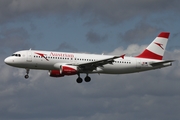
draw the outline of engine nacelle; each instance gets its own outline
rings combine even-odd
[[[50,75],[48,76],[55,77],[63,77],[64,75],[60,73],[60,70],[50,70],[48,74]]]
[[[78,69],[77,66],[67,65],[62,65],[58,68],[60,68],[60,70],[50,70],[49,72],[49,76],[54,77],[63,77],[65,75],[74,75],[78,73]]]
[[[77,66],[67,65],[61,65],[60,68],[60,73],[64,75],[73,75],[78,73],[78,69]]]

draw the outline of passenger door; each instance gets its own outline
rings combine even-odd
[[[31,48],[28,52],[27,50],[27,60],[25,61],[29,62],[32,62],[32,53]]]

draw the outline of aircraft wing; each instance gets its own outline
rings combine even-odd
[[[120,58],[124,59],[125,54],[120,56],[115,56],[108,58],[95,61],[88,62],[84,63],[77,64],[76,67],[77,65],[80,69],[85,70],[90,70],[91,71],[97,68],[97,67],[101,67],[106,64],[112,64],[114,61],[114,59]]]
[[[155,67],[156,66],[163,66],[165,64],[173,64],[171,63],[175,61],[173,60],[165,60],[167,61],[156,62],[149,64]]]

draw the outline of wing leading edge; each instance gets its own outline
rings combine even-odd
[[[94,70],[98,67],[103,67],[103,65],[109,64],[113,64],[114,60],[115,59],[120,58],[124,59],[125,54],[124,54],[120,56],[115,56],[108,58],[95,61],[93,61],[85,63],[81,63],[77,65],[77,63],[76,66],[78,66],[81,70],[85,70],[90,71]]]

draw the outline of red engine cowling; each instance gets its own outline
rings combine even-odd
[[[64,75],[60,73],[60,70],[50,70],[49,72],[49,76],[54,77],[63,77]]]
[[[62,65],[61,67],[60,65],[60,70],[50,70],[49,72],[49,76],[54,77],[63,77],[65,75],[73,75],[78,73],[78,69],[77,66],[66,65]]]
[[[60,73],[64,75],[73,75],[78,73],[78,69],[77,66],[66,65],[62,65],[61,67],[60,65]]]

